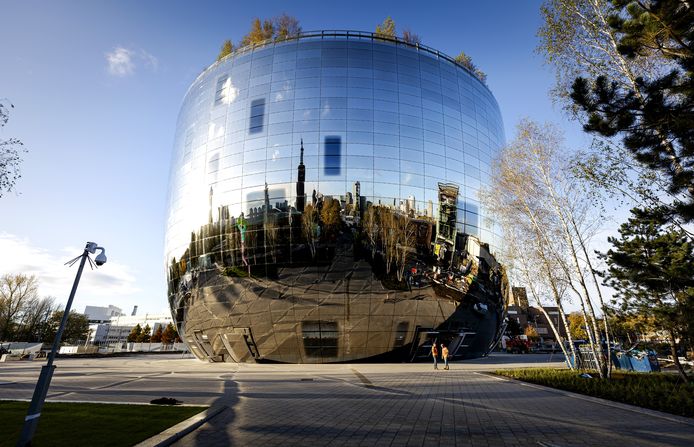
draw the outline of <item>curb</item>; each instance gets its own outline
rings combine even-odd
[[[524,386],[563,395],[569,397],[579,399],[606,406],[620,409],[658,418],[685,425],[694,426],[694,419],[645,408],[633,405],[587,395],[527,382],[522,381],[517,379],[486,372],[477,372],[477,374],[484,375],[499,380],[517,383]]]
[[[167,429],[162,432],[135,445],[135,447],[164,447],[172,444],[196,429],[220,413],[228,408],[226,405],[210,408],[187,419]]]

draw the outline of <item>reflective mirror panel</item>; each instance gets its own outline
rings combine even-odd
[[[325,40],[305,39],[263,46],[231,56],[212,66],[195,80],[184,100],[176,131],[170,181],[165,250],[169,305],[183,338],[197,357],[211,361],[240,362],[265,361],[312,363],[370,360],[413,361],[427,359],[432,342],[447,344],[454,359],[484,355],[497,340],[503,327],[505,283],[503,269],[492,255],[501,242],[477,195],[488,180],[488,162],[504,142],[500,112],[490,91],[464,69],[430,51],[404,44],[352,37],[335,37]]]

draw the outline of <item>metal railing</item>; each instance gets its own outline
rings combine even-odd
[[[312,31],[300,32],[299,34],[280,39],[268,39],[261,42],[250,44],[236,49],[226,56],[212,64],[203,71],[203,74],[225,60],[231,58],[248,53],[260,48],[273,45],[283,44],[288,42],[306,39],[323,40],[334,38],[342,38],[366,41],[390,42],[398,46],[405,46],[434,55],[436,58],[445,60],[460,68],[462,68],[487,89],[486,83],[479,79],[476,74],[467,67],[461,64],[452,57],[433,48],[422,44],[409,42],[401,38],[393,36],[388,36],[371,32],[358,31],[354,30],[321,30],[319,31]]]

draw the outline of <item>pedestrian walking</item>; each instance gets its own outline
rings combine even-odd
[[[444,369],[447,370],[449,369],[448,358],[449,352],[447,347],[442,343],[441,346],[441,352],[442,358],[444,361]]]
[[[434,367],[435,370],[439,369],[438,368],[438,350],[436,342],[434,341],[433,345],[432,343],[431,353],[433,357]]]

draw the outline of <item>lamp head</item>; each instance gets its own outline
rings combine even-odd
[[[102,247],[97,247],[95,248],[101,250],[99,254],[95,257],[95,263],[97,266],[101,266],[105,264],[107,262],[107,258],[105,254],[105,249]]]

